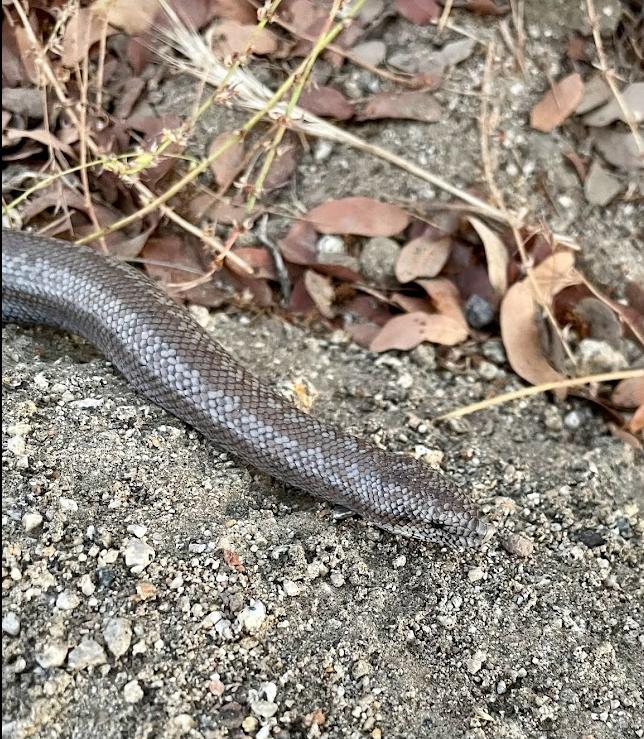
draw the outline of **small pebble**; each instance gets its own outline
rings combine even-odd
[[[272,718],[278,710],[277,704],[266,700],[259,700],[251,702],[251,710],[258,716],[265,719]]]
[[[57,641],[53,641],[42,646],[35,654],[35,658],[39,665],[46,669],[53,667],[60,667],[64,662],[69,648],[67,644]]]
[[[341,573],[333,571],[330,576],[330,580],[334,587],[339,588],[345,584],[345,578]]]
[[[26,443],[25,439],[21,436],[13,436],[8,439],[7,443],[7,447],[8,451],[12,452],[15,456],[20,457],[24,455],[26,450]]]
[[[505,364],[507,360],[506,352],[500,340],[491,339],[483,343],[481,350],[484,357],[489,361],[499,366]]]
[[[135,574],[142,572],[151,562],[155,555],[154,549],[144,542],[138,539],[130,539],[127,543],[124,550],[124,554],[126,566]]]
[[[478,367],[478,373],[481,378],[487,381],[491,381],[497,378],[498,374],[498,370],[496,366],[490,362],[486,361],[482,361]]]
[[[24,530],[28,533],[33,532],[41,526],[43,522],[43,518],[41,514],[36,512],[30,512],[24,514],[22,518],[22,523]]]
[[[19,617],[12,611],[8,611],[2,618],[2,632],[14,637],[19,635],[21,626]]]
[[[103,631],[103,636],[109,650],[117,659],[125,654],[128,650],[130,646],[132,637],[132,627],[129,619],[118,617],[109,620]]]
[[[139,703],[144,696],[144,693],[138,681],[136,680],[132,680],[123,685],[123,697],[126,702],[132,704]]]
[[[467,322],[472,328],[481,329],[490,324],[493,320],[495,316],[494,310],[490,303],[481,296],[474,294],[469,297],[465,304],[464,311]]]
[[[367,279],[382,287],[390,286],[397,283],[395,276],[395,266],[400,250],[399,244],[392,239],[384,237],[375,237],[368,240],[364,245],[359,259],[361,271]]]
[[[293,597],[299,595],[300,591],[300,586],[295,582],[289,579],[285,579],[282,584],[284,591],[288,596]]]
[[[570,430],[578,430],[582,425],[582,417],[578,411],[573,410],[567,413],[564,417],[563,422],[566,427]]]
[[[369,674],[371,671],[371,667],[370,663],[363,659],[359,659],[354,665],[352,671],[353,677],[357,679]]]
[[[393,566],[396,570],[405,566],[407,562],[407,559],[405,555],[400,555],[393,560]]]
[[[139,539],[145,536],[147,532],[147,526],[138,524],[132,524],[127,526],[126,530],[134,536]]]
[[[486,653],[482,651],[478,650],[466,662],[466,668],[470,674],[477,674],[481,669],[487,657]]]
[[[79,670],[94,666],[98,666],[104,664],[107,660],[105,652],[102,646],[92,639],[85,639],[69,653],[68,664],[72,670]]]
[[[521,557],[528,557],[532,555],[534,550],[534,543],[525,537],[517,534],[512,534],[501,538],[501,542],[505,550],[509,553]]]
[[[80,603],[80,598],[75,592],[68,590],[63,590],[58,596],[56,600],[56,606],[58,609],[67,611],[76,609]]]
[[[483,579],[485,575],[484,571],[480,567],[476,567],[469,570],[467,574],[468,580],[473,583],[479,581]]]
[[[266,620],[266,607],[261,601],[251,599],[249,604],[238,614],[237,619],[242,628],[248,633],[253,634],[258,632]]]
[[[259,724],[258,720],[253,716],[247,716],[242,723],[242,728],[246,733],[251,734],[257,731]]]

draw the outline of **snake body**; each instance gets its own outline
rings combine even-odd
[[[80,335],[95,345],[141,394],[200,431],[207,439],[252,466],[303,491],[351,509],[382,528],[419,539],[460,546],[480,544],[489,534],[489,526],[451,481],[418,460],[385,451],[322,422],[292,406],[236,362],[189,314],[141,271],[89,249],[21,232],[3,230],[2,269],[2,321],[48,325]]]

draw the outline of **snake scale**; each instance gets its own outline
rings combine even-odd
[[[3,229],[2,268],[2,321],[47,325],[78,334],[94,344],[141,394],[201,432],[210,441],[255,468],[308,493],[349,508],[380,527],[407,536],[442,544],[476,547],[486,539],[491,529],[470,502],[449,479],[420,461],[380,449],[366,441],[347,434],[295,408],[235,361],[185,310],[139,270],[87,248],[26,233]]]

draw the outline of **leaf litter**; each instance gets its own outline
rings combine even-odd
[[[565,367],[560,345],[563,333],[554,331],[542,311],[545,303],[577,341],[594,340],[609,314],[613,341],[620,342],[624,332],[638,338],[644,321],[632,287],[633,304],[594,298],[570,251],[520,228],[529,262],[512,246],[518,234],[487,221],[484,215],[449,212],[448,228],[431,226],[410,208],[378,198],[348,197],[318,203],[293,220],[276,244],[292,289],[286,305],[278,305],[279,274],[270,251],[252,238],[254,221],[267,207],[246,209],[246,200],[270,142],[271,129],[239,139],[209,164],[217,194],[204,189],[178,195],[170,204],[189,219],[209,219],[229,251],[242,259],[250,274],[219,257],[193,234],[176,237],[158,215],[105,238],[108,250],[122,258],[135,259],[177,299],[215,307],[231,303],[287,312],[346,331],[354,340],[376,352],[411,349],[426,341],[448,347],[500,333],[512,370],[532,385],[563,381],[575,368]],[[14,23],[4,31],[3,80],[7,103],[3,111],[3,157],[7,166],[18,160],[40,166],[53,153],[59,171],[79,162],[87,133],[99,144],[106,162],[87,171],[89,189],[97,197],[90,209],[79,191],[58,184],[33,193],[19,211],[21,221],[40,226],[62,209],[68,216],[55,233],[73,238],[93,233],[92,217],[105,229],[139,207],[130,181],[138,176],[154,194],[181,176],[194,110],[183,120],[157,115],[145,98],[159,81],[149,74],[155,28],[167,22],[156,0],[133,3],[99,1],[78,9],[57,27],[47,12],[32,14],[37,39],[53,35],[44,52],[66,102],[80,94],[73,77],[88,57],[105,106],[112,106],[109,116],[95,106],[88,107],[84,133],[54,107],[39,116],[43,73],[34,63],[31,37],[9,5]],[[392,83],[387,45],[378,35],[378,18],[365,12],[339,36],[324,57],[332,72],[322,84],[306,82],[298,104],[316,115],[351,125],[364,121],[406,119],[428,124],[444,120],[445,112],[432,93],[440,89],[452,69],[480,51],[474,38],[458,38],[414,61],[404,90]],[[601,75],[590,69],[585,79],[580,68],[553,84],[543,75],[545,94],[529,113],[530,126],[547,134],[575,123],[593,130],[591,142],[598,160],[570,151],[591,204],[602,205],[625,193],[619,173],[635,172],[643,166],[637,135],[622,124],[628,119]],[[275,66],[306,55],[328,19],[328,5],[307,0],[285,0],[278,6],[278,22],[257,30],[257,10],[250,1],[171,2],[182,19],[198,29],[208,27],[208,37],[222,60],[263,57]],[[377,289],[360,271],[360,256],[369,238],[391,237],[402,247],[396,260],[394,285]],[[291,186],[297,166],[309,146],[304,137],[287,132],[262,183],[260,202],[274,190]],[[359,99],[348,98],[333,78],[341,69],[362,63],[382,72],[384,87]],[[631,412],[630,433],[642,431],[642,379],[623,380],[603,402]],[[437,23],[443,5],[430,0],[396,0],[392,7],[406,22],[424,26]],[[622,84],[622,98],[635,121],[642,121],[643,84],[635,80]],[[495,18],[506,14],[510,7],[488,0],[454,2],[454,8]],[[212,134],[207,150],[214,153],[237,132],[220,130]],[[481,326],[471,319],[472,301],[489,307],[489,320]],[[333,252],[320,250],[323,237],[336,238]],[[220,91],[216,103],[230,105],[235,94]],[[50,129],[28,126],[45,119]],[[115,158],[129,154],[122,164]]]

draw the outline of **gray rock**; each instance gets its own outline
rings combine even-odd
[[[31,533],[37,530],[41,526],[43,522],[43,518],[41,514],[37,512],[30,512],[24,514],[22,518],[22,524],[24,529],[26,533]],[[15,438],[21,438],[19,437],[12,437]]]
[[[69,647],[66,643],[59,641],[54,641],[44,644],[36,651],[35,658],[39,665],[46,669],[53,667],[58,667],[63,664],[67,655]]]
[[[628,367],[628,362],[622,353],[616,350],[608,343],[601,340],[586,338],[579,343],[578,352],[580,358],[581,368],[584,374],[591,374],[615,371]]]
[[[400,252],[400,245],[392,239],[385,237],[375,237],[369,239],[364,245],[359,259],[361,271],[367,279],[382,287],[392,286],[398,283],[395,277],[395,265]]]
[[[69,653],[68,664],[72,670],[79,670],[104,664],[107,660],[105,652],[102,646],[92,639],[85,639]]]
[[[129,619],[118,617],[109,620],[103,631],[103,636],[110,652],[117,658],[123,656],[128,650],[130,646],[132,638],[132,627]]]
[[[622,183],[608,171],[602,167],[598,161],[594,161],[591,166],[589,173],[584,183],[584,193],[588,202],[594,205],[604,206],[611,202],[618,194],[622,188]]]

